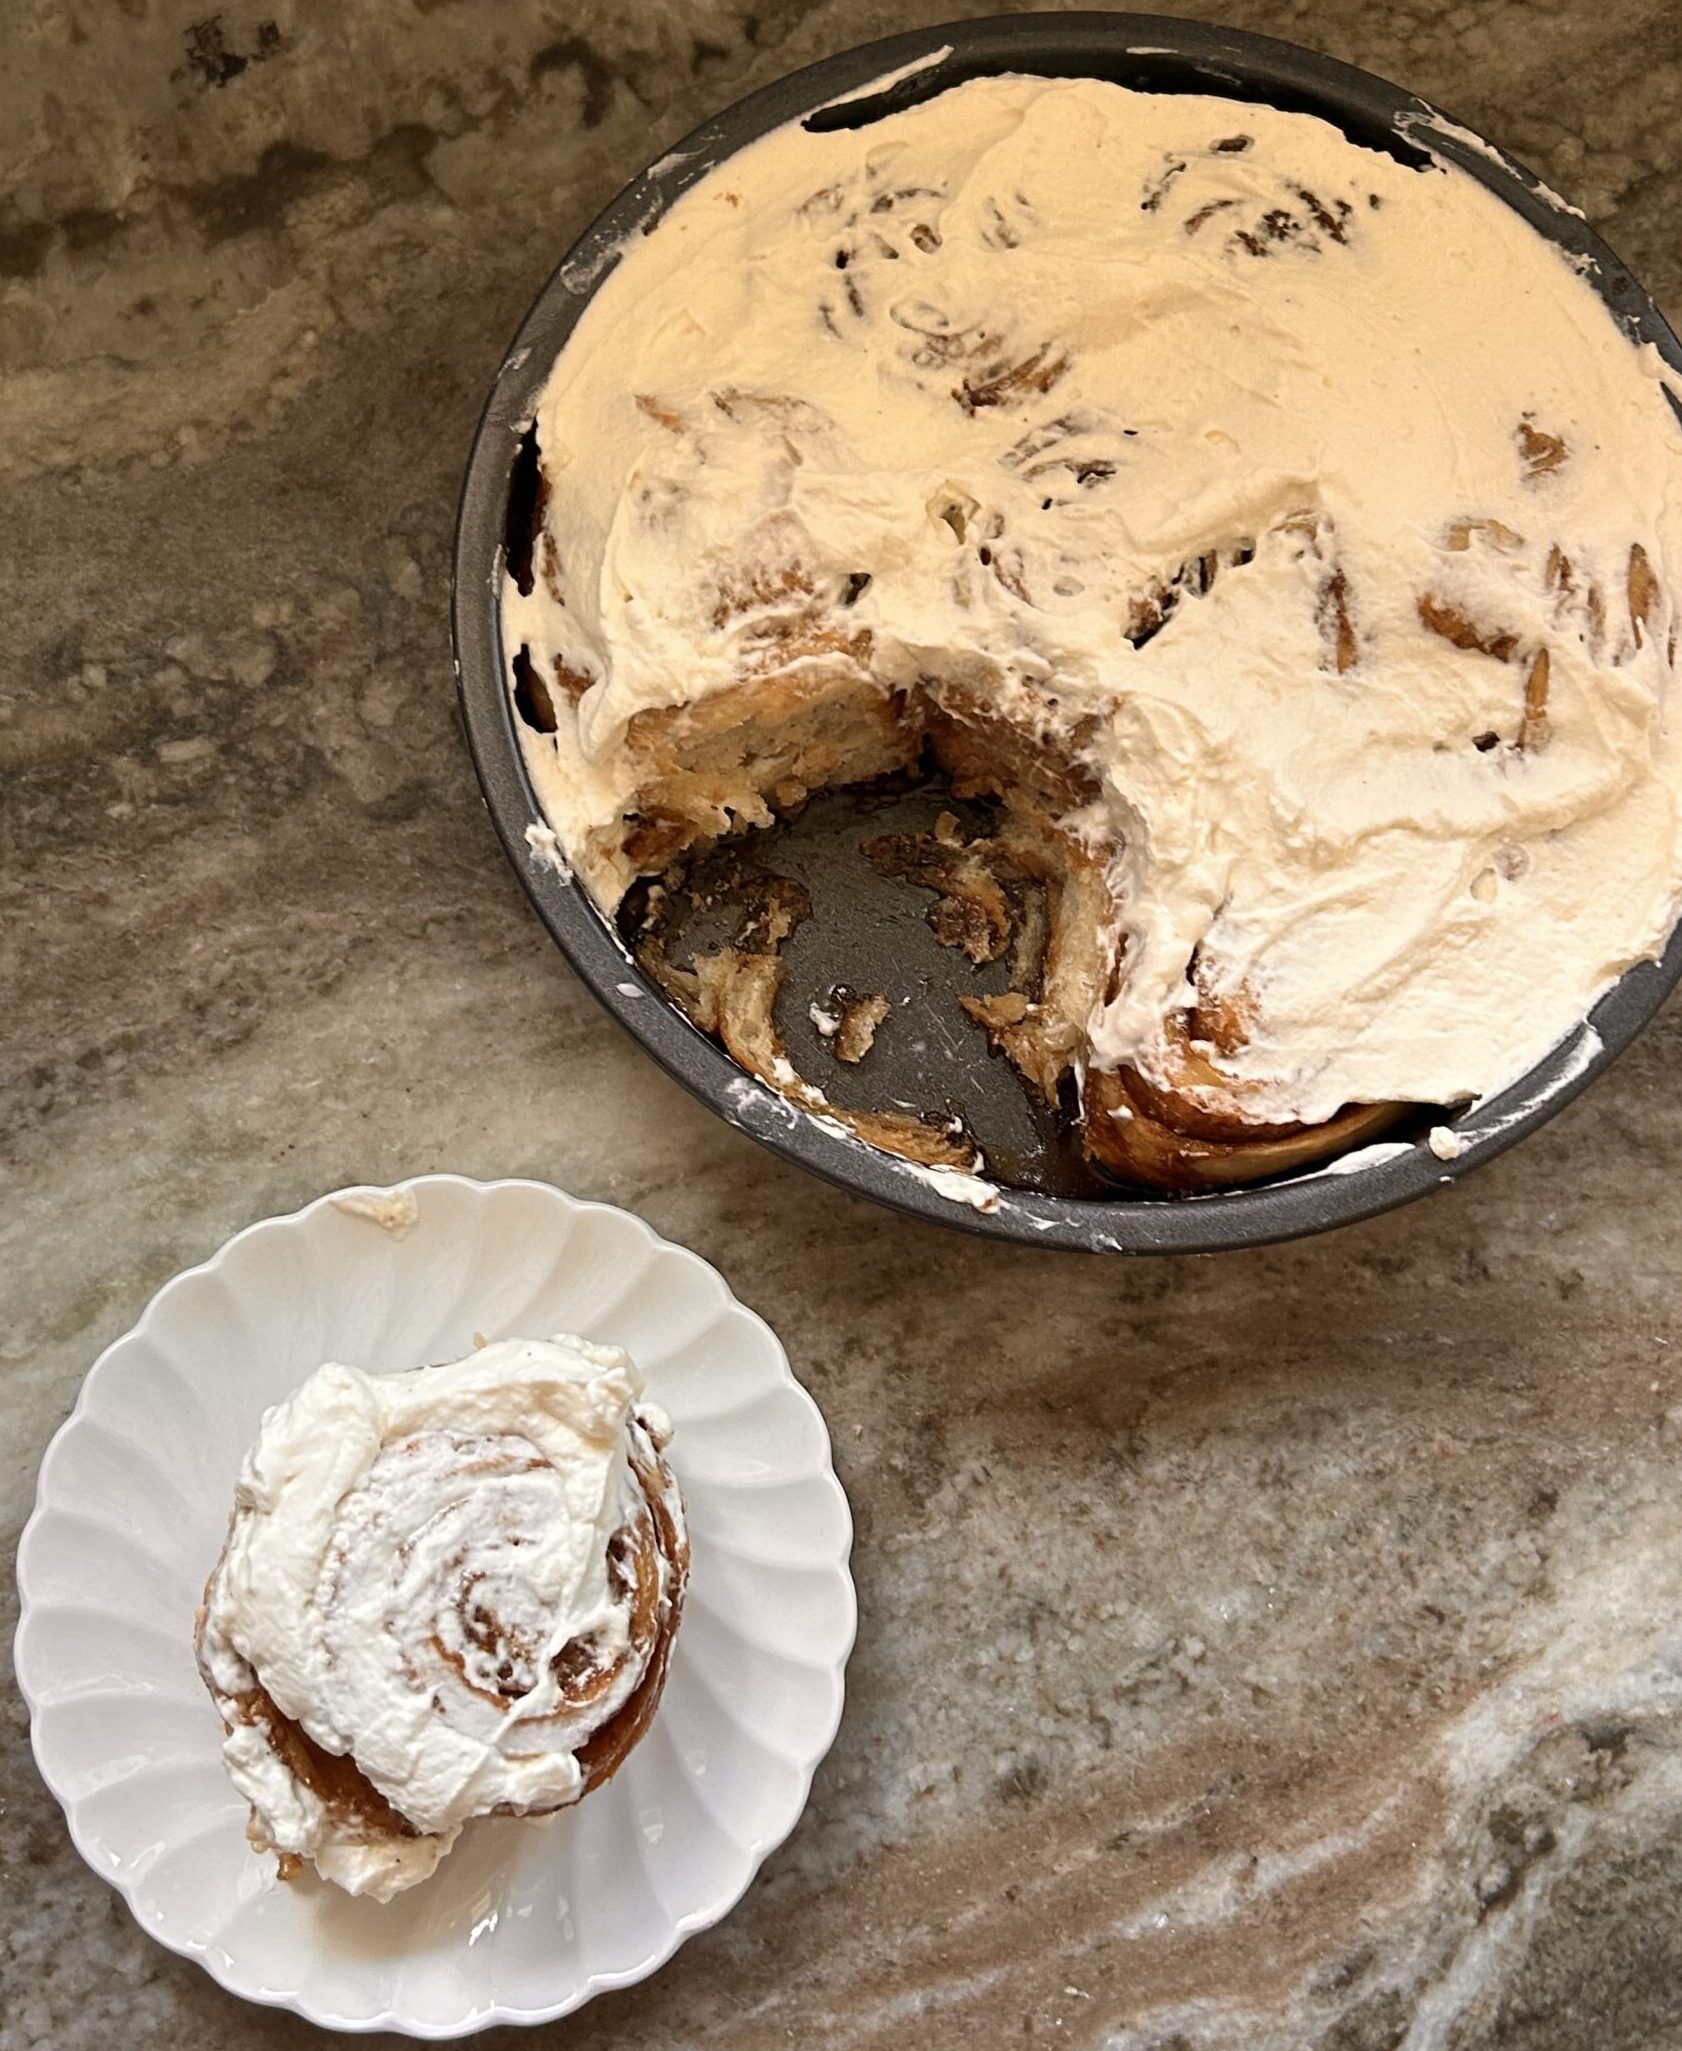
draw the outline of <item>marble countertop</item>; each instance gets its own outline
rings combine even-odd
[[[505,342],[558,252],[626,176],[709,110],[829,49],[950,12],[954,0],[531,0],[233,4],[16,0],[0,108],[0,471],[7,650],[0,696],[4,1367],[0,1520],[15,1543],[41,1451],[93,1357],[165,1279],[245,1223],[343,1183],[437,1169],[533,1175],[628,1206],[708,1257],[776,1328],[829,1418],[857,1519],[861,1626],[847,1717],[804,1822],[731,1917],[652,1980],[538,2036],[582,2051],[1054,2044],[1146,2051],[1654,2051],[1682,2043],[1682,1020],[1671,1008],[1604,1083],[1533,1141],[1437,1199],[1320,1241],[1212,1260],[1126,1264],[996,1247],[894,1218],[784,1167],[691,1102],[594,1008],[544,938],[490,834],[455,725],[446,622],[450,520],[472,426]],[[1682,18],[1670,0],[1233,0],[1185,9],[1311,42],[1405,82],[1510,147],[1583,207],[1673,315],[1682,312]],[[8,1670],[0,1783],[0,2051],[302,2046],[308,2025],[241,2005],[147,1939],[75,1853],[34,1769]]]

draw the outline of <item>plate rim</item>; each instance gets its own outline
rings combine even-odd
[[[289,2011],[324,2029],[358,2036],[385,2029],[427,2041],[445,2041],[501,2026],[528,2027],[558,2020],[602,1994],[636,1984],[660,1971],[689,1938],[723,1920],[741,1901],[771,1854],[790,1837],[809,1807],[813,1780],[833,1746],[845,1712],[847,1668],[858,1639],[859,1607],[850,1563],[857,1535],[849,1499],[835,1467],[833,1442],[820,1405],[797,1377],[778,1334],[762,1316],[738,1297],[720,1270],[693,1249],[667,1238],[636,1212],[599,1199],[583,1198],[532,1176],[480,1178],[449,1171],[432,1171],[384,1183],[357,1182],[322,1193],[293,1210],[252,1220],[218,1245],[207,1257],[173,1273],[150,1295],[136,1320],[102,1349],[81,1378],[72,1407],[53,1432],[40,1458],[32,1504],[18,1541],[15,1571],[20,1610],[11,1642],[13,1675],[28,1714],[29,1745],[36,1772],[57,1804],[76,1852],[93,1873],[116,1893],[141,1932],[165,1949],[202,1967],[227,1994],[260,2007]],[[781,1377],[819,1427],[823,1451],[822,1467],[807,1481],[830,1495],[840,1513],[843,1550],[824,1570],[837,1576],[845,1593],[846,1634],[830,1670],[833,1692],[830,1716],[800,1767],[799,1797],[785,1827],[747,1842],[744,1875],[708,1906],[671,1917],[664,1945],[632,1969],[590,1970],[568,1997],[557,2003],[522,2009],[496,2000],[483,2012],[457,2022],[428,2023],[386,2008],[367,2018],[344,2018],[311,2003],[303,1988],[250,1990],[229,1978],[232,1955],[214,1941],[179,1940],[145,1918],[136,1900],[136,1878],[102,1865],[78,1802],[59,1788],[39,1753],[37,1732],[44,1708],[30,1688],[24,1656],[29,1619],[47,1606],[30,1589],[30,1567],[46,1542],[41,1534],[58,1504],[49,1493],[61,1449],[90,1418],[90,1393],[131,1343],[141,1339],[167,1295],[214,1272],[239,1244],[264,1231],[294,1228],[342,1199],[421,1191],[430,1185],[465,1189],[481,1199],[498,1190],[519,1189],[576,1215],[607,1214],[636,1226],[653,1254],[676,1253],[723,1289],[726,1309],[747,1319],[769,1339]]]

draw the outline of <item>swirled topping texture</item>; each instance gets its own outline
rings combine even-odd
[[[267,1416],[240,1478],[229,1542],[208,1591],[199,1657],[215,1694],[233,1709],[226,1757],[269,1842],[378,1892],[394,1870],[430,1869],[465,1820],[494,1810],[545,1811],[577,1799],[585,1784],[579,1752],[633,1697],[658,1650],[660,1610],[670,1599],[668,1549],[648,1542],[665,1422],[644,1404],[637,1370],[624,1352],[569,1339],[494,1344],[455,1364],[386,1377],[328,1364]],[[349,1759],[406,1830],[397,1837],[342,1824],[269,1739],[269,1715],[240,1710],[263,1696],[325,1753]],[[681,1534],[681,1506],[671,1489],[658,1506]]]
[[[1207,97],[1150,96],[1091,80],[977,79],[856,131],[776,130],[701,179],[604,279],[547,383],[536,423],[547,500],[530,592],[506,586],[505,633],[552,700],[553,730],[524,736],[543,806],[576,872],[610,905],[629,874],[615,839],[643,773],[639,719],[801,663],[849,667],[911,696],[962,688],[1086,765],[1097,796],[1063,824],[1109,858],[1119,971],[1089,1023],[1091,1059],[1165,1077],[1173,1020],[1220,1014],[1211,1057],[1257,1119],[1323,1119],[1347,1101],[1455,1101],[1501,1087],[1563,1037],[1622,969],[1663,944],[1682,883],[1673,595],[1682,566],[1682,440],[1651,350],[1637,349],[1561,252],[1460,169],[1361,149],[1319,119]]]

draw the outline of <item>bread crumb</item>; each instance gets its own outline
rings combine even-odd
[[[833,1044],[837,1059],[850,1064],[861,1062],[873,1045],[877,1030],[891,1008],[890,1001],[885,995],[874,994],[850,999],[843,1004],[838,1031]]]
[[[358,1191],[332,1198],[334,1207],[347,1215],[363,1219],[378,1226],[395,1238],[400,1239],[406,1236],[418,1220],[418,1205],[414,1192],[408,1189]]]

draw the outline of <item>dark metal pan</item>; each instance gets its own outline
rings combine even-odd
[[[508,534],[519,529],[522,439],[552,364],[624,239],[650,227],[684,190],[747,143],[789,120],[858,127],[971,77],[1009,72],[1101,78],[1148,91],[1209,93],[1322,116],[1358,142],[1416,162],[1429,150],[1458,164],[1577,260],[1618,319],[1682,374],[1682,346],[1643,290],[1581,219],[1526,170],[1411,95],[1366,73],[1270,38],[1158,16],[1077,12],[953,23],[856,48],[782,79],[712,118],[631,183],[566,254],[520,328],[482,415],[467,471],[456,531],[453,620],[458,688],[472,755],[497,832],[545,926],[597,998],[664,1068],[721,1115],[776,1152],[848,1189],[930,1220],[1025,1243],[1113,1252],[1208,1251],[1285,1239],[1359,1220],[1429,1192],[1525,1137],[1600,1074],[1652,1016],[1682,973],[1682,928],[1658,962],[1631,968],[1597,1006],[1588,1024],[1501,1095],[1455,1113],[1420,1111],[1376,1144],[1316,1170],[1217,1194],[1178,1197],[1127,1191],[1092,1176],[1054,1119],[1032,1107],[1010,1063],[990,1055],[982,1029],[964,1024],[956,994],[987,987],[927,931],[922,893],[883,881],[859,850],[873,836],[925,826],[952,801],[938,790],[899,789],[815,800],[796,821],[718,857],[724,887],[750,887],[755,870],[798,876],[814,908],[785,950],[789,973],[778,1020],[798,1068],[855,1109],[954,1110],[984,1146],[997,1193],[985,1210],[765,1088],[697,1029],[638,965],[625,939],[580,890],[531,857],[524,834],[540,813],[524,767],[505,675],[498,600]],[[836,984],[891,995],[894,1006],[866,1063],[851,1072],[835,1068],[808,1015]],[[1464,1151],[1445,1162],[1426,1143],[1432,1125],[1452,1127]]]

